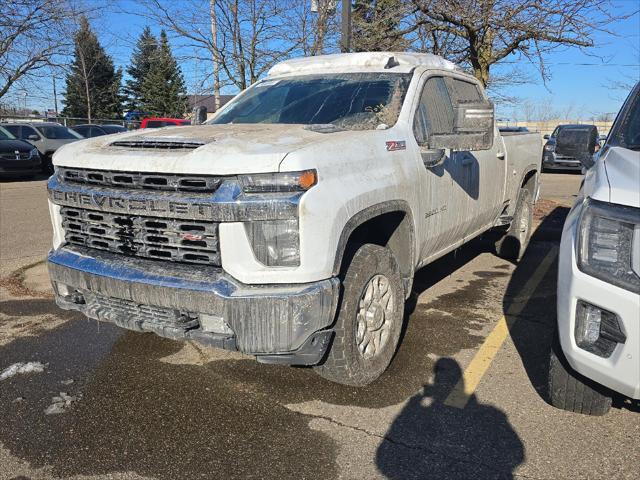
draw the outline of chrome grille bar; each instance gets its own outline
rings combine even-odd
[[[109,213],[86,209],[63,207],[60,211],[62,218],[62,225],[65,231],[65,239],[68,243],[140,257],[166,260],[170,261],[220,266],[220,261],[217,230],[218,223]]]
[[[139,189],[169,191],[175,191],[212,193],[216,191],[225,178],[223,177],[202,175],[187,175],[155,173],[126,172],[58,167],[58,175],[64,181],[70,183],[133,189]]]

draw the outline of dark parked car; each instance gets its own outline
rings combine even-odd
[[[557,151],[557,143],[559,135],[574,138],[581,138],[588,143],[588,148],[591,152],[591,154],[595,153],[598,142],[598,134],[597,127],[593,125],[573,124],[558,125],[550,136],[546,134],[544,137],[547,141],[543,149],[543,172],[554,169],[571,170],[582,170],[582,165],[579,159],[569,151]]]
[[[53,166],[51,162],[51,157],[56,150],[63,145],[84,138],[79,134],[72,130],[58,123],[48,122],[14,123],[4,125],[5,128],[18,139],[26,141],[35,146],[38,150],[42,160],[42,169],[47,173],[53,173]]]
[[[529,132],[529,130],[527,127],[519,126],[499,126],[499,131],[502,133],[514,133]]]
[[[41,171],[41,160],[37,148],[27,142],[18,139],[0,125],[0,177],[35,175]]]
[[[113,124],[102,125],[90,124],[84,124],[82,125],[77,125],[73,127],[73,131],[74,130],[85,138],[89,138],[111,134],[127,132],[128,130],[127,128],[121,125]]]

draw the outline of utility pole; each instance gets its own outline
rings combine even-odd
[[[56,118],[58,115],[58,105],[57,100],[56,81],[56,77],[54,76],[52,76],[53,86],[54,106]]]
[[[220,68],[218,55],[217,32],[217,17],[215,7],[216,9],[216,0],[210,0],[210,25],[212,40],[212,47],[214,75],[214,103],[216,112],[220,109],[221,105],[220,90]]]
[[[352,11],[351,0],[342,0],[341,21],[341,50],[344,54],[350,52],[351,46],[351,38],[352,28],[351,15]]]

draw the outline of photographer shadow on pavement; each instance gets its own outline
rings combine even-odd
[[[511,426],[504,412],[494,407],[479,403],[475,395],[471,396],[464,409],[448,406],[446,400],[450,392],[462,377],[461,368],[455,360],[450,358],[441,358],[436,362],[434,382],[410,399],[388,431],[376,454],[376,463],[380,472],[390,479],[414,479],[513,478],[514,469],[525,459],[523,443]]]

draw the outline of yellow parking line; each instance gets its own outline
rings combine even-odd
[[[528,280],[521,291],[519,296],[506,313],[498,322],[486,339],[466,369],[461,378],[445,400],[445,405],[460,408],[464,408],[479,384],[507,336],[510,328],[514,325],[516,319],[548,270],[556,256],[557,247],[553,247],[544,258],[533,274]]]

